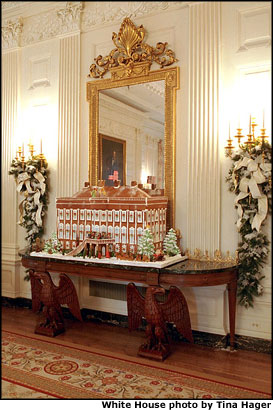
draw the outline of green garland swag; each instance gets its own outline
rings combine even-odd
[[[237,223],[237,227],[242,239],[238,246],[239,265],[238,292],[239,304],[247,308],[253,306],[254,298],[263,294],[263,287],[261,282],[264,277],[261,273],[261,269],[266,262],[269,251],[269,241],[266,235],[261,231],[268,213],[271,213],[271,147],[269,143],[265,142],[262,144],[256,143],[256,145],[250,149],[246,147],[240,147],[238,151],[231,156],[233,163],[226,178],[229,185],[229,190],[236,194],[235,203],[239,217]]]
[[[17,190],[24,198],[19,205],[20,217],[18,224],[26,229],[27,234],[25,239],[29,242],[30,246],[35,242],[36,238],[41,238],[43,234],[43,218],[47,209],[48,201],[48,176],[47,163],[43,158],[43,160],[38,156],[34,156],[23,163],[20,159],[13,159],[10,169],[9,174],[14,176],[17,186]]]

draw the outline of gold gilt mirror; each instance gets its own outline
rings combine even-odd
[[[88,77],[97,79],[87,82],[87,99],[89,103],[89,181],[91,185],[97,185],[100,179],[106,179],[106,184],[112,184],[116,178],[121,181],[121,185],[130,185],[131,181],[138,181],[144,188],[153,185],[159,191],[168,197],[167,228],[175,227],[175,182],[176,96],[176,91],[179,87],[179,67],[168,67],[177,61],[172,50],[167,48],[167,43],[158,42],[155,48],[144,42],[145,30],[142,25],[137,28],[129,18],[125,18],[122,23],[118,34],[113,33],[112,37],[115,47],[106,57],[99,56],[95,58],[95,63],[90,65],[90,72]],[[160,64],[160,69],[152,71],[150,69],[153,62]],[[111,73],[111,78],[102,79],[107,72]],[[111,169],[113,162],[119,163],[119,167]]]

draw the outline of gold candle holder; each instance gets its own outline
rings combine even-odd
[[[253,135],[251,134],[249,134],[247,135],[248,139],[245,143],[246,144],[248,149],[251,149],[254,143],[253,138],[252,139]]]
[[[227,141],[227,146],[224,147],[224,149],[225,149],[228,156],[231,156],[232,152],[232,151],[235,147],[232,144],[232,140],[230,137]]]
[[[31,157],[32,158],[35,151],[34,149],[34,145],[32,144],[28,144],[29,148],[29,150]]]
[[[253,121],[251,125],[252,129],[252,138],[255,143],[255,128],[258,124],[257,125],[254,118]]]
[[[264,142],[268,142],[265,140],[268,138],[270,138],[266,135],[265,134],[266,129],[265,128],[261,128],[261,135],[258,137],[261,141],[263,145]]]
[[[39,156],[38,156],[41,161],[41,162],[45,161],[45,157],[43,153],[40,153]]]
[[[21,157],[22,166],[24,169],[25,163],[25,157],[23,154]]]
[[[246,136],[247,137],[247,141],[242,141],[242,139],[246,137],[242,134],[242,128],[240,128],[240,123],[237,129],[237,134],[233,136],[237,141],[237,147],[248,150],[249,151],[257,144],[261,145],[262,148],[264,148],[264,143],[268,141],[266,140],[270,137],[266,135],[266,130],[264,127],[264,113],[263,116],[263,125],[260,131],[262,133],[255,138],[255,129],[258,125],[256,122],[256,118],[250,115],[249,122],[249,132]],[[224,148],[227,156],[231,157],[234,148],[232,139],[230,136],[230,124],[229,127],[229,137],[227,140],[227,144]],[[263,154],[263,161],[264,159],[264,152]]]
[[[20,158],[21,158],[22,152],[22,147],[19,146],[18,148],[18,152],[17,150],[19,157]]]
[[[244,139],[244,135],[242,135],[241,130],[242,132],[242,128],[237,128],[237,133],[234,137],[237,139],[238,145],[239,146],[240,146],[240,142],[243,137]]]

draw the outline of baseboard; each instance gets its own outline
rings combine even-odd
[[[127,316],[112,313],[97,311],[85,308],[84,307],[81,311],[83,319],[95,321],[101,323],[107,323],[115,326],[128,327],[128,320]],[[236,349],[252,351],[269,354],[272,354],[272,348],[271,341],[269,340],[246,336],[236,335],[236,340],[235,347]],[[229,335],[226,336],[193,330],[194,343],[200,345],[206,346],[219,349],[223,349],[227,348],[229,340]],[[18,307],[31,309],[32,303],[31,299],[24,298],[20,297],[15,299],[2,296],[2,306],[9,307]],[[184,340],[172,324],[168,324],[168,330],[173,340]],[[71,314],[68,308],[63,307],[64,318],[71,318]],[[142,327],[143,332],[145,328],[145,322]]]

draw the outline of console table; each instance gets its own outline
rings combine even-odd
[[[29,270],[32,288],[32,301],[34,301],[35,295],[35,288],[33,280],[35,274],[47,274],[50,279],[49,272],[64,274],[68,276],[79,276],[88,278],[107,279],[132,282],[154,286],[166,285],[184,288],[185,287],[215,286],[225,284],[227,285],[228,292],[229,312],[230,338],[230,348],[234,350],[235,340],[235,323],[236,301],[238,266],[231,263],[224,263],[190,260],[186,260],[164,268],[141,267],[137,266],[121,265],[114,265],[106,263],[100,263],[85,261],[58,259],[52,255],[48,256],[36,256],[30,255],[28,251],[24,250],[19,252],[22,261],[22,265]]]

